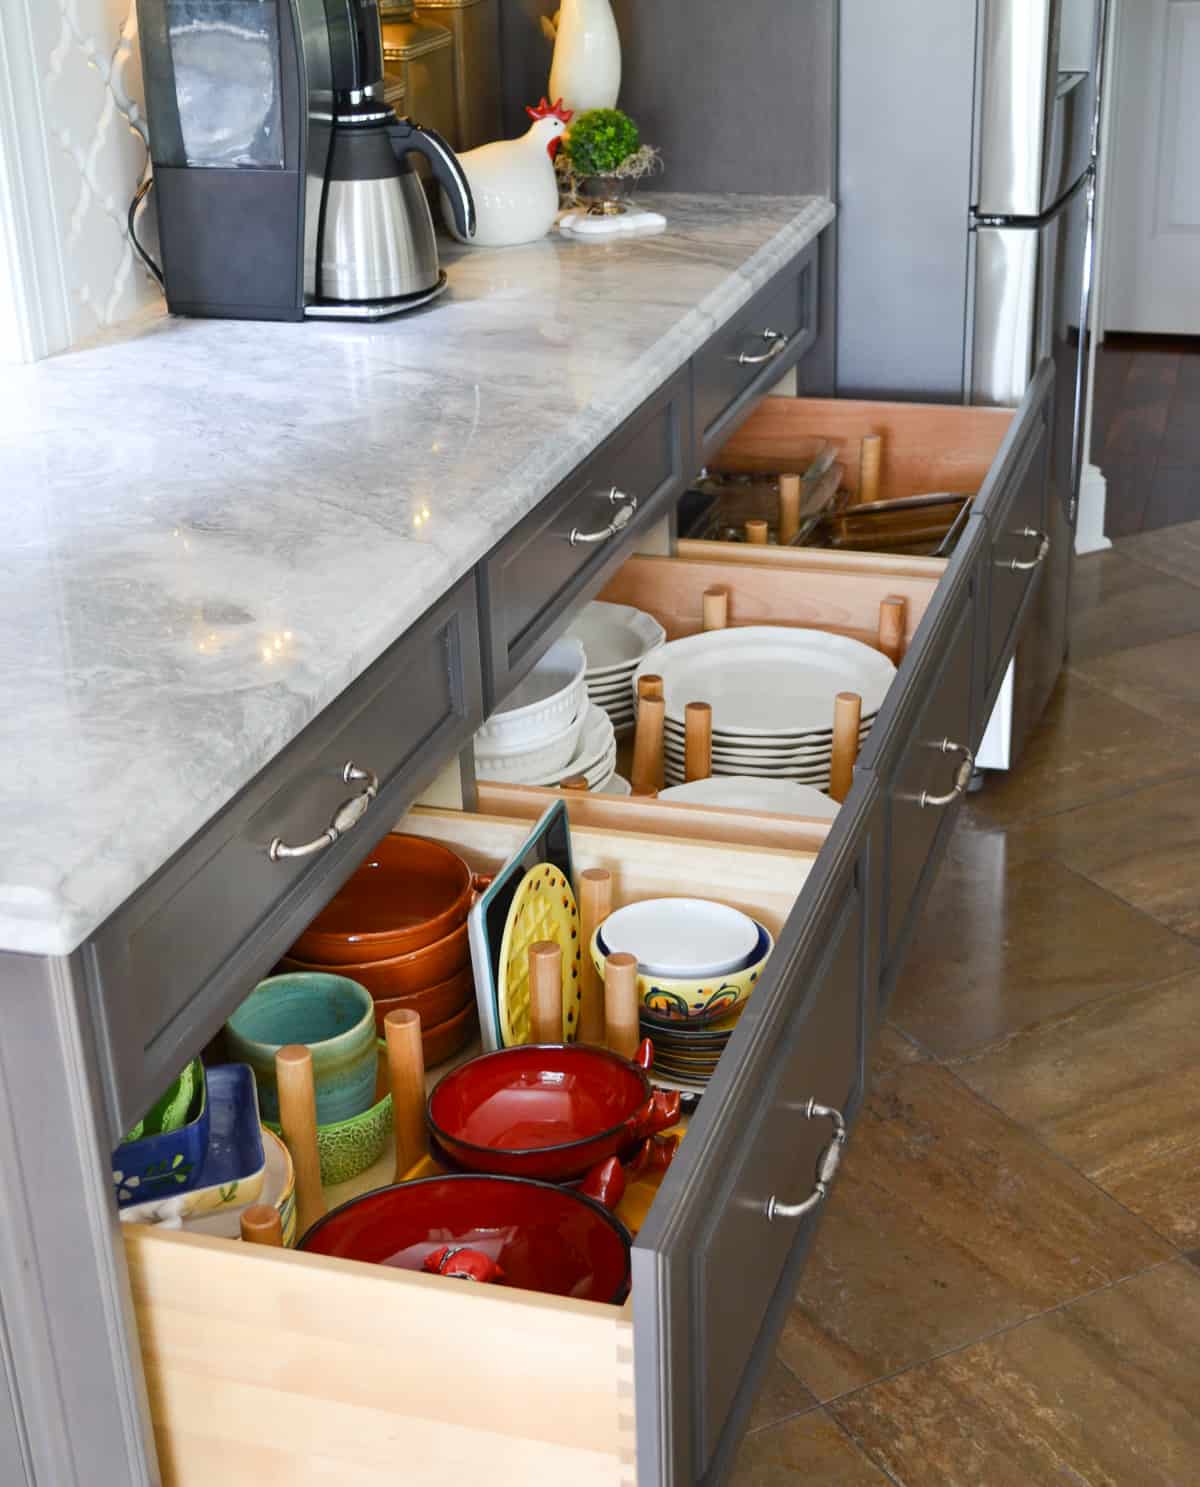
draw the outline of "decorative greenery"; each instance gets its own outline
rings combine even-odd
[[[575,175],[581,177],[613,174],[631,156],[638,152],[641,142],[637,126],[625,113],[615,109],[592,109],[581,113],[572,123],[565,139],[562,152],[567,158]]]

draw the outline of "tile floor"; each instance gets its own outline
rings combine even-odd
[[[1017,773],[990,782],[965,810],[877,1046],[873,1082],[732,1479],[749,1487],[1200,1487],[1200,522],[1120,539],[1111,552],[1079,560],[1072,659],[1049,712]]]
[[[1107,481],[1106,531],[1113,538],[1200,518],[1200,339],[1111,335],[1098,351],[1091,460],[1103,470]]]

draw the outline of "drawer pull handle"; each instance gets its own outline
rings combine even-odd
[[[975,767],[974,753],[964,745],[957,744],[948,739],[944,739],[936,747],[941,753],[962,755],[962,759],[955,776],[955,783],[951,790],[941,795],[931,795],[924,790],[919,797],[919,807],[943,807],[966,795]]]
[[[1029,560],[1012,559],[1001,566],[1007,566],[1011,572],[1030,571],[1042,564],[1050,551],[1051,540],[1048,534],[1043,531],[1025,526],[1018,534],[1021,538],[1038,539],[1038,546],[1035,556]]]
[[[569,542],[571,546],[604,542],[623,531],[636,514],[638,503],[636,496],[629,496],[614,486],[609,492],[608,501],[615,506],[619,502],[625,502],[614,514],[608,525],[599,531],[588,533],[580,532],[578,528],[573,528],[569,536]]]
[[[790,337],[773,329],[767,328],[761,332],[761,338],[768,346],[767,351],[757,354],[751,354],[743,351],[736,359],[739,366],[757,366],[773,361],[784,352],[790,342]]]
[[[800,1218],[813,1211],[825,1198],[839,1167],[847,1136],[845,1121],[841,1113],[835,1108],[819,1104],[811,1098],[801,1112],[806,1119],[826,1118],[833,1124],[833,1136],[817,1158],[814,1187],[812,1193],[799,1204],[790,1205],[779,1202],[775,1195],[771,1196],[766,1205],[767,1220]]]
[[[379,781],[375,773],[368,769],[362,769],[349,760],[344,767],[342,776],[345,783],[363,783],[366,788],[342,803],[337,809],[329,826],[319,837],[294,847],[276,836],[270,844],[268,854],[272,861],[310,856],[330,846],[359,822],[378,793]]]

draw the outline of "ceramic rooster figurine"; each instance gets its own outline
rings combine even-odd
[[[560,206],[554,158],[573,113],[559,101],[552,105],[544,97],[536,108],[526,108],[534,123],[521,139],[492,142],[457,156],[469,182],[475,204],[477,223],[472,245],[503,246],[533,241],[545,235],[553,226]],[[453,214],[445,210],[443,215],[453,231]]]

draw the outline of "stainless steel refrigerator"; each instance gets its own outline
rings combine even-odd
[[[1057,364],[1053,477],[1063,509],[1059,546],[1071,544],[1084,454],[1082,442],[1088,359],[1094,198],[1106,0],[841,0],[839,63],[839,228],[837,380],[839,395],[1016,405],[1046,355]],[[1041,711],[1066,645],[1070,555],[1057,551],[1052,574],[1044,575],[1036,639],[1019,648],[980,753],[981,767],[1009,767]]]

